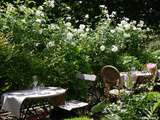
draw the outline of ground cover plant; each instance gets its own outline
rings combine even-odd
[[[143,93],[136,95],[130,96],[126,95],[122,97],[121,102],[117,103],[119,104],[112,103],[108,103],[105,101],[102,102],[98,104],[92,108],[92,112],[95,114],[98,113],[102,113],[99,118],[101,120],[112,120],[110,119],[119,120],[138,120],[142,119],[151,120],[158,120],[159,118],[160,110],[159,112],[160,105],[159,107],[160,94],[155,92],[151,92],[149,93]]]

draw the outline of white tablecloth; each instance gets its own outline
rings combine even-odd
[[[18,91],[14,92],[6,93],[2,95],[3,102],[2,107],[3,110],[8,111],[10,112],[18,118],[20,117],[20,112],[21,106],[24,100],[30,98],[39,98],[52,97],[63,94],[66,92],[66,89],[61,88],[57,87],[46,87],[48,88],[37,90],[39,91],[29,90]]]
[[[152,74],[148,72],[136,71],[134,72],[133,72],[130,74],[131,76],[130,75],[131,79],[132,80],[136,82],[138,79],[138,78],[142,77],[140,78],[144,77],[148,78],[146,77],[151,78]],[[121,72],[120,75],[122,82],[123,80],[123,85],[127,79],[128,81],[129,79],[129,73],[127,72]]]

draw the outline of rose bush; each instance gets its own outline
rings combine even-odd
[[[87,83],[76,80],[75,75],[77,72],[88,73],[93,73],[99,76],[100,70],[104,65],[109,64],[116,66],[120,71],[125,71],[130,70],[130,66],[134,66],[138,69],[141,69],[141,64],[148,62],[146,61],[153,62],[157,60],[157,59],[153,57],[146,57],[151,55],[146,49],[146,45],[150,37],[149,30],[145,26],[143,21],[135,22],[137,21],[129,21],[129,19],[125,18],[119,23],[115,25],[114,19],[115,11],[109,16],[107,9],[104,5],[99,6],[103,13],[97,18],[101,18],[100,22],[96,26],[94,30],[87,21],[86,24],[81,23],[76,27],[72,24],[72,20],[78,21],[78,19],[73,18],[66,14],[66,17],[60,18],[56,22],[48,16],[51,11],[47,12],[52,8],[53,11],[55,6],[54,2],[48,3],[52,1],[46,1],[40,6],[31,6],[27,4],[19,3],[18,5],[16,4],[7,3],[0,8],[0,31],[4,34],[9,34],[7,41],[12,47],[12,52],[6,53],[7,56],[1,59],[3,60],[7,59],[4,64],[0,63],[3,68],[5,72],[0,72],[0,76],[5,75],[11,84],[11,89],[22,89],[27,87],[31,87],[33,81],[32,76],[37,76],[39,83],[43,83],[47,86],[60,86],[64,87],[69,88],[70,97],[76,97],[75,91],[80,91],[78,95],[86,96],[86,91],[88,86]],[[67,7],[69,6],[63,6],[67,9],[72,9]],[[84,20],[90,16],[86,15]]]

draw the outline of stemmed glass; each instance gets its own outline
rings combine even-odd
[[[132,90],[136,81],[134,80],[136,68],[135,67],[131,67],[131,69],[129,73],[128,74],[128,79],[126,83],[127,88],[130,90]]]
[[[38,84],[38,82],[39,81],[35,80],[33,82],[33,88],[36,88]]]
[[[35,94],[39,93],[39,87],[37,86],[38,84],[37,76],[33,76],[33,92],[37,93]]]

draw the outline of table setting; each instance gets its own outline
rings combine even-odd
[[[45,87],[41,88],[37,87],[38,88],[35,88],[27,90],[22,90],[11,92],[5,93],[2,95],[2,99],[3,103],[2,104],[2,108],[0,109],[11,112],[14,115],[18,118],[20,118],[20,110],[22,105],[24,101],[28,99],[47,98],[51,98],[59,96],[65,94],[66,91],[67,90],[59,87]]]

